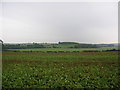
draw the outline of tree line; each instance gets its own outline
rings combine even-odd
[[[74,42],[58,42],[60,43],[53,45],[55,44],[40,44],[36,43],[26,44],[4,44],[3,42],[2,47],[3,51],[5,49],[24,49],[37,48],[65,48],[60,46],[63,45],[65,46],[66,45],[65,49],[66,48],[93,48],[106,47],[112,47],[115,45],[109,44],[81,44]],[[72,46],[67,45],[69,44]]]

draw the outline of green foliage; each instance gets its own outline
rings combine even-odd
[[[57,44],[78,44],[80,43],[74,42],[60,42]]]
[[[119,73],[118,56],[118,52],[80,52],[76,53],[72,52],[64,53],[54,53],[30,52],[26,53],[20,52],[3,52],[3,73],[2,77],[3,85],[3,89],[6,88],[59,88],[63,89],[68,88],[120,88],[119,84],[120,82],[119,77],[120,79]]]
[[[53,44],[45,43],[31,43],[17,44],[3,44],[3,49],[24,49],[39,48],[91,48],[106,47],[112,47],[115,45],[109,44],[80,44],[76,42],[60,42],[57,44],[58,43]]]
[[[5,44],[3,45],[3,49],[23,49],[36,48],[45,48],[45,46],[40,44],[34,43],[32,44],[24,44],[26,45],[22,44]]]
[[[76,52],[89,51],[96,51],[109,50],[114,50],[112,49],[118,50],[118,48],[116,47],[103,47],[101,48],[37,48],[23,49],[9,49],[7,50],[14,51],[39,51],[44,52],[51,51],[60,52],[58,51],[71,52]]]
[[[98,46],[93,44],[78,44],[73,47],[75,48],[98,48]]]

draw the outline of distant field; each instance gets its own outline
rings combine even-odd
[[[63,89],[68,88],[115,88],[119,89],[120,87],[120,82],[119,77],[120,79],[119,67],[120,61],[118,61],[118,51],[114,51],[112,52],[81,52],[73,53],[75,52],[59,53],[50,53],[44,52],[46,53],[40,52],[3,52],[3,56],[2,60],[3,64],[2,83],[2,87],[5,88],[59,88]]]
[[[16,51],[45,51],[43,52],[50,51],[72,51],[70,52],[75,51],[80,51],[93,50],[99,50],[97,51],[105,50],[109,50],[114,49],[118,50],[118,47],[103,47],[101,48],[40,48],[26,49],[9,49],[7,50]]]
[[[77,44],[52,44],[50,45],[46,44],[48,45],[44,45],[48,47],[54,47],[52,46],[57,47],[65,48],[72,47],[73,47]]]

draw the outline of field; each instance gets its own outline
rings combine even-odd
[[[118,53],[117,51],[113,51],[109,52],[75,52],[57,53],[37,52],[3,52],[3,64],[2,87],[5,88],[63,88],[61,89],[68,88],[120,88],[120,82],[119,78],[120,78],[119,68]]]
[[[82,52],[83,51],[92,50],[90,51],[94,50],[98,51],[107,50],[115,49],[118,50],[118,47],[102,47],[100,48],[78,48],[80,49],[76,48],[40,48],[26,49],[9,49],[7,50],[14,51],[40,51],[44,52],[49,51],[67,51],[71,52],[76,51]]]

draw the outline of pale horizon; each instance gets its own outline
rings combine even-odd
[[[30,2],[3,2],[2,5],[2,16],[0,16],[1,19],[2,17],[2,32],[0,36],[4,43],[30,43],[34,42],[39,43],[49,43],[66,42],[70,42],[89,43],[110,43],[112,42],[117,43],[118,41],[118,9],[117,2],[77,2],[79,3],[73,2],[62,2],[58,3],[54,2]]]
[[[67,41],[63,41],[53,42],[5,42],[3,41],[4,44],[17,44],[30,43],[43,43],[54,44],[55,42],[55,44],[59,42],[67,42]],[[92,44],[116,44],[120,43],[120,42],[105,42],[95,43],[85,42],[75,42],[77,43]],[[69,41],[70,42],[74,42],[76,41]]]

